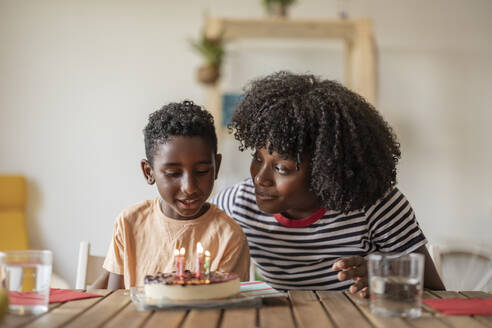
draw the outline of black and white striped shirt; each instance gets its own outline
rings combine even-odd
[[[404,195],[396,188],[366,210],[355,211],[347,214],[327,210],[320,219],[308,226],[297,228],[284,226],[272,215],[262,212],[256,204],[253,184],[251,178],[224,190],[213,198],[212,202],[222,209],[240,225],[247,237],[250,249],[250,254],[260,273],[271,286],[278,289],[345,290],[354,282],[350,281],[338,282],[337,273],[330,268],[338,258],[357,255],[364,257],[373,252],[387,252],[410,253],[426,243],[426,239],[415,218],[414,212]]]

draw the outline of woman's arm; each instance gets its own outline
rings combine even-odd
[[[121,275],[110,272],[109,275],[108,283],[108,287],[107,288],[111,290],[124,289],[124,284],[123,275]]]
[[[424,287],[435,290],[445,290],[445,287],[436,269],[433,261],[429,254],[427,248],[424,246],[422,246],[416,250],[415,253],[419,253],[424,255],[425,259],[424,272]]]
[[[352,279],[355,283],[350,287],[349,291],[354,294],[356,293],[362,297],[368,297],[368,281],[367,262],[363,257],[357,256],[352,256],[354,257],[340,258],[333,266],[333,270],[340,271],[337,278],[341,281]],[[421,246],[414,252],[417,253],[423,254],[425,258],[424,273],[424,287],[427,288],[437,290],[445,290],[445,287],[441,280],[432,260],[425,246]]]

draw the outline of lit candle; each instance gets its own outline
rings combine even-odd
[[[174,261],[176,274],[179,275],[179,265],[180,259],[179,261],[180,254],[178,249],[175,249],[174,252]]]
[[[181,277],[185,276],[184,275],[185,267],[185,252],[186,254],[185,248],[181,248],[180,251],[179,261],[178,266],[178,270],[177,275]]]
[[[199,242],[198,241],[197,246],[196,262],[195,275],[197,279],[201,278],[203,271],[204,258],[203,251],[203,247],[201,243]]]
[[[204,261],[205,274],[208,275],[210,274],[210,253],[207,249],[205,252],[205,263]]]

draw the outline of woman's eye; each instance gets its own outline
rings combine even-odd
[[[257,153],[253,153],[250,155],[254,158],[252,159],[257,162],[261,162],[261,160],[258,156]]]
[[[165,171],[164,174],[169,177],[177,177],[181,175],[181,173],[180,172],[170,171]]]
[[[275,168],[278,173],[281,174],[288,174],[289,172],[290,171],[286,168],[280,166],[276,166]]]

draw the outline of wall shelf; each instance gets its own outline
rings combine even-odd
[[[337,19],[327,20],[302,20],[287,18],[241,19],[235,19],[206,17],[204,30],[207,37],[215,38],[221,35],[228,42],[239,39],[266,38],[311,39],[336,39],[343,40],[345,44],[345,64],[346,86],[360,94],[372,104],[376,104],[377,80],[377,68],[376,47],[373,34],[373,25],[371,19],[341,20]],[[219,86],[208,87],[209,104],[208,108],[215,117],[216,122],[221,123],[221,98]]]

